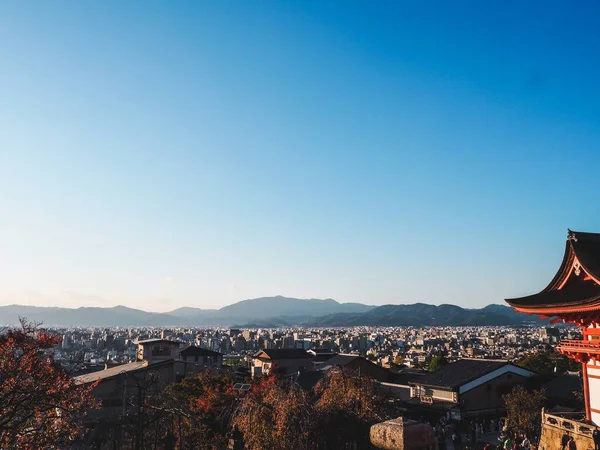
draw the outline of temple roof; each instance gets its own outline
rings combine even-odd
[[[595,311],[600,311],[600,233],[587,233],[568,230],[567,238],[563,260],[559,269],[549,285],[539,293],[519,298],[507,299],[507,303],[519,311],[527,313],[552,316]]]

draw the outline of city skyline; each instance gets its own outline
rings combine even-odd
[[[600,216],[594,202],[600,164],[598,63],[593,57],[600,44],[595,18],[600,5],[585,1],[576,8],[549,2],[483,4],[479,2],[419,4],[336,2],[238,2],[118,3],[0,3],[0,30],[2,66],[0,77],[0,303],[71,307],[124,305],[149,311],[168,311],[179,307],[218,308],[245,299],[279,295],[370,304],[445,303],[474,308],[537,292],[557,270],[567,229],[600,232]]]

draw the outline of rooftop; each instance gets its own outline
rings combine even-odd
[[[436,371],[413,380],[409,381],[409,384],[414,384],[430,386],[445,387],[454,389],[464,385],[498,369],[508,364],[508,362],[503,360],[467,359],[462,359],[446,365]]]
[[[120,374],[134,371],[142,369],[148,366],[148,360],[139,361],[115,366],[107,369],[94,372],[74,377],[75,383],[78,384],[86,384],[120,375]]]
[[[191,345],[180,351],[180,355],[185,356],[215,356],[222,355],[221,353],[200,347]]]
[[[309,353],[303,349],[264,349],[266,350],[261,350],[254,354],[254,358],[261,358],[274,360],[281,359],[311,358],[314,356]]]
[[[538,293],[520,298],[505,299],[507,303],[519,311],[527,313],[554,316],[558,315],[562,316],[566,315],[592,311],[600,311],[600,233],[587,233],[568,230],[563,260],[559,269],[548,286]]]
[[[152,338],[154,339],[149,339],[138,341],[137,340],[137,344],[141,344],[160,343],[164,343],[172,345],[179,345],[180,343],[181,342],[158,338]]]

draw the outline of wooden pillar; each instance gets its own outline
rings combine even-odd
[[[587,360],[582,361],[582,369],[583,381],[584,395],[586,415],[586,419],[591,421],[591,412],[589,387],[589,383],[587,367]]]

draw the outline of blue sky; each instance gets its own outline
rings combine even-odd
[[[374,304],[426,302],[478,307],[542,289],[560,264],[567,229],[600,231],[598,196],[600,185],[600,32],[597,26],[600,5],[581,1],[575,9],[562,2],[371,2],[335,1],[41,2],[0,2],[0,303],[78,306],[126,305],[161,312],[181,306],[217,307],[246,298],[273,295],[325,298]]]

